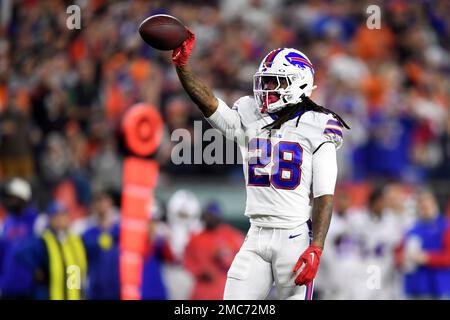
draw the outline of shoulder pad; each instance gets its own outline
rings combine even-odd
[[[245,108],[253,103],[255,103],[254,98],[253,96],[243,96],[236,101],[233,106],[233,109]]]

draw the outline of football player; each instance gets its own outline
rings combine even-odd
[[[245,215],[249,217],[251,225],[245,241],[229,269],[223,299],[240,299],[257,300],[265,299],[274,282],[280,299],[312,299],[313,281],[317,271],[331,217],[333,197],[337,174],[336,151],[343,143],[342,132],[347,125],[339,116],[330,110],[317,105],[309,98],[313,89],[314,67],[306,55],[294,49],[282,48],[272,51],[263,59],[254,78],[254,96],[243,96],[231,108],[214,94],[192,71],[188,64],[188,59],[194,47],[195,35],[189,30],[189,36],[180,47],[173,51],[172,60],[176,67],[176,71],[183,87],[211,125],[221,131],[226,137],[237,140],[243,156],[247,196]],[[310,205],[311,185],[314,199],[312,209]]]

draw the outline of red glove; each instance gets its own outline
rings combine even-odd
[[[309,246],[303,253],[300,257],[293,271],[295,274],[299,270],[302,265],[305,264],[303,269],[295,279],[295,284],[300,286],[301,285],[305,285],[310,283],[315,277],[317,273],[322,252],[322,248],[315,246]]]
[[[186,28],[189,34],[187,39],[183,42],[181,46],[173,50],[172,56],[172,60],[175,65],[179,67],[181,67],[187,65],[188,61],[189,58],[194,47],[195,41],[195,36],[194,34],[190,29]]]

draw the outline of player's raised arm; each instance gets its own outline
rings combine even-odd
[[[337,171],[336,148],[335,143],[329,141],[320,146],[313,155],[313,191],[314,197],[312,217],[312,224],[313,238],[311,244],[300,257],[293,271],[297,272],[304,263],[305,265],[304,269],[300,273],[295,280],[296,285],[302,285],[307,284],[313,280],[318,270],[320,259],[331,220],[333,205],[333,197],[337,176]]]
[[[175,66],[178,76],[183,87],[193,101],[199,108],[205,117],[210,117],[216,110],[219,104],[218,100],[214,95],[211,89],[202,82],[192,71],[188,64],[188,60],[194,46],[195,40],[195,36],[193,32],[188,29],[189,36],[180,47],[174,50],[172,56],[172,60]]]
[[[183,42],[181,46],[173,51],[172,60],[175,66],[179,78],[185,90],[192,100],[199,108],[210,124],[215,128],[222,132],[225,137],[232,139],[235,137],[235,131],[241,127],[241,122],[238,113],[234,110],[230,109],[224,101],[215,97],[211,89],[202,82],[192,71],[188,64],[188,60],[194,46],[195,40],[195,36],[188,28],[189,37]]]

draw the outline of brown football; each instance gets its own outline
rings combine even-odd
[[[141,37],[147,44],[156,49],[163,50],[172,50],[180,46],[184,40],[186,40],[188,36],[187,30],[180,20],[172,16],[163,14],[157,14],[149,17],[142,22],[139,27],[139,32]]]

